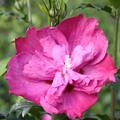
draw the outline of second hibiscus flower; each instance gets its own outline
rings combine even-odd
[[[102,30],[98,26],[98,21],[94,18],[87,18],[82,15],[70,18],[65,20],[55,27],[45,27],[41,29],[37,30],[33,27],[28,30],[25,38],[21,37],[15,40],[16,48],[16,55],[12,57],[8,65],[8,70],[6,76],[7,81],[9,86],[10,92],[16,95],[21,96],[43,107],[45,111],[52,114],[53,113],[57,114],[60,113],[66,113],[69,117],[74,118],[81,117],[83,112],[85,111],[97,101],[97,95],[100,90],[104,84],[111,82],[115,82],[114,75],[117,71],[112,59],[107,52],[108,42]]]

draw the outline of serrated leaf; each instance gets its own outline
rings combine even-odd
[[[96,116],[102,120],[111,120],[108,115],[104,114],[103,115],[99,114],[97,115]]]
[[[83,3],[78,7],[75,9],[82,8],[80,9],[91,8],[96,9],[98,11],[103,11],[111,14],[112,12],[112,7],[105,5],[107,6],[102,6],[95,4],[87,3]]]
[[[109,0],[114,7],[116,8],[120,8],[120,0]]]

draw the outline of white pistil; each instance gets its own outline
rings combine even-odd
[[[72,64],[71,66],[71,59],[69,55],[66,55],[66,57],[63,69],[63,74],[65,74],[67,70],[67,69],[71,68]]]
[[[69,55],[66,55],[65,63],[64,67],[65,65],[65,68],[70,68],[72,66],[71,63],[71,59]]]

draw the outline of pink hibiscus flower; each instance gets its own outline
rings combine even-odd
[[[37,30],[33,27],[28,29],[27,33],[25,38],[21,37],[17,38],[15,42],[16,46],[16,55],[12,57],[8,64],[8,70],[5,78],[7,79],[9,87],[9,92],[19,96],[22,96],[27,99],[43,107],[45,111],[52,114],[65,113],[71,118],[81,117],[83,112],[85,111],[97,101],[97,96],[103,85],[110,82],[115,82],[114,74],[117,70],[114,64],[112,59],[107,52],[108,42],[102,30],[98,26],[98,21],[94,18],[87,18],[82,15],[74,17],[65,20],[55,27],[45,27]]]

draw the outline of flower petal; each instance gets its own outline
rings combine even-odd
[[[26,37],[21,37],[17,38],[15,42],[16,44],[16,46],[17,54],[21,52],[35,53],[34,52],[36,51],[41,52],[41,50],[44,54],[45,55],[49,57],[53,57],[52,56],[53,47],[57,45],[63,46],[63,44],[66,48],[67,51],[68,47],[68,44],[65,37],[58,29],[49,27],[45,27],[41,29],[37,30],[36,29],[35,27],[32,27],[28,29],[26,33]]]
[[[110,81],[108,82],[115,82],[115,80],[114,75],[117,71],[116,67],[115,67],[112,59],[111,56],[110,57],[107,53],[105,57],[100,63],[99,63],[95,65],[87,65],[84,69],[83,67],[84,71],[84,74],[87,75],[88,75],[92,78],[99,80],[105,80],[106,82]]]
[[[37,31],[35,27],[32,27],[28,29],[26,33],[26,37],[22,38],[24,37],[20,37],[15,40],[16,48],[16,50],[17,54],[23,52],[34,53],[35,50],[40,51],[42,50],[40,49],[42,49],[40,45],[39,40],[37,33]],[[48,28],[43,28],[42,27],[41,32],[46,30]]]
[[[85,75],[89,76],[89,77],[91,80],[89,84],[87,85],[89,86],[83,86],[84,91],[86,91],[88,93],[91,91],[93,92],[91,93],[95,92],[93,93],[99,92],[104,84],[110,82],[115,82],[115,77],[114,75],[117,71],[116,67],[115,67],[112,59],[111,56],[110,57],[107,53],[105,57],[100,63],[99,63],[95,65],[87,65],[87,66],[83,68],[84,72]],[[88,88],[91,88],[91,90],[90,89]]]
[[[27,64],[29,60],[30,60],[32,56],[30,54],[26,53],[21,53],[21,54],[14,56],[10,61],[8,65],[8,69],[7,73],[5,77],[7,79],[9,86],[9,92],[19,96],[23,96],[23,97],[28,99],[29,100],[33,101],[35,103],[40,105],[40,101],[41,97],[43,97],[44,96],[46,91],[49,89],[50,86],[51,85],[46,82],[41,81],[37,82],[36,81],[35,79],[30,81],[27,77],[24,76],[22,72],[25,64]]]
[[[85,48],[80,45],[77,45],[74,49],[71,55],[72,63],[72,68],[75,69],[79,67],[80,68],[81,68],[88,63],[92,61],[90,60],[93,60],[95,56],[94,53],[95,52],[94,45],[93,44],[89,44],[89,45],[85,47]]]
[[[90,95],[84,92],[78,91],[72,90],[74,91],[67,91],[66,93],[66,91],[60,96],[55,99],[54,98],[56,97],[50,97],[52,98],[48,100],[47,98],[48,101],[45,101],[45,104],[49,104],[47,106],[50,106],[45,108],[47,109],[44,109],[49,113],[66,113],[69,117],[74,119],[75,118],[80,118],[82,117],[82,113],[87,110],[88,110],[88,108],[92,106],[92,105],[96,103],[97,99],[97,94],[92,94]],[[54,112],[53,110],[54,108]]]
[[[53,49],[56,45],[57,46],[63,47],[64,46],[67,52],[68,48],[68,44],[65,37],[61,32],[62,31],[60,31],[56,28],[49,27],[45,32],[44,34],[43,32],[41,36],[41,32],[38,31],[38,35],[40,39],[40,45],[42,46],[43,52],[46,56],[51,57],[52,57],[53,53],[52,55]]]
[[[67,19],[62,22],[57,26],[60,31],[61,29],[61,31],[66,37],[66,38],[68,41],[70,48],[69,46],[70,50],[70,52],[71,54],[73,50],[77,45],[81,45],[84,48],[89,45],[93,44],[94,49],[95,50],[91,52],[95,54],[93,54],[95,59],[94,58],[94,62],[92,59],[92,63],[95,64],[101,61],[104,57],[106,53],[107,45],[108,45],[107,40],[103,32],[99,27],[98,29],[98,23],[96,19],[94,18],[87,18],[82,15],[76,17],[74,17]],[[89,55],[91,55],[90,53]]]
[[[43,56],[41,52],[41,55],[39,52],[35,52],[35,53],[32,57],[30,61],[29,60],[28,64],[25,65],[24,68],[23,72],[25,76],[28,76],[30,78],[34,78],[40,80],[38,79],[43,80],[53,80],[53,79],[55,75],[56,71],[62,67],[62,65],[54,61],[53,60],[53,59],[46,57],[48,56]]]
[[[76,118],[80,117],[78,118],[82,117],[82,113],[87,110],[88,110],[88,108],[92,106],[92,105],[96,103],[97,99],[97,94],[95,94],[89,95],[83,92],[77,91],[71,91],[73,92],[68,93],[70,92],[67,93],[67,92],[63,94],[62,99],[63,105],[62,107],[60,106],[60,108],[65,108],[62,110],[65,111],[66,114],[71,118]],[[58,107],[59,109],[59,106],[57,106]]]
[[[57,45],[53,47],[53,49],[52,54],[54,55],[52,55],[54,60],[58,62],[63,65],[64,65],[64,63],[67,52],[65,49],[65,46],[63,46]]]

